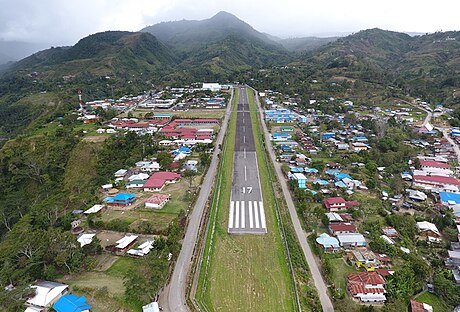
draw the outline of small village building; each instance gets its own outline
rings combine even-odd
[[[172,172],[156,172],[148,179],[144,185],[144,191],[156,192],[161,191],[164,187],[166,185],[171,183],[175,183],[180,180],[181,176],[180,174]]]
[[[97,204],[93,206],[85,211],[84,210],[84,214],[89,215],[87,214],[92,214],[104,211],[105,207],[106,207],[105,205]]]
[[[340,249],[339,242],[336,238],[332,237],[325,233],[324,233],[320,235],[316,240],[317,243],[322,246],[325,252],[334,252],[339,250]]]
[[[116,240],[116,244],[115,248],[119,251],[125,251],[129,249],[135,242],[138,238],[138,236],[136,235],[127,235],[125,236],[117,241]]]
[[[124,177],[127,173],[128,171],[124,169],[120,169],[114,173],[114,176],[117,178]]]
[[[411,299],[410,302],[410,312],[432,312],[434,311],[432,306],[428,304],[416,301]]]
[[[340,246],[347,249],[347,248],[364,247],[366,246],[366,241],[363,235],[358,233],[355,233],[351,234],[339,234],[336,236],[339,242]]]
[[[387,226],[389,227],[383,227],[381,230],[383,234],[389,237],[391,237],[396,238],[400,236],[400,235],[394,227]]]
[[[147,180],[131,180],[133,181],[128,181],[126,184],[126,188],[128,189],[135,188],[142,189]]]
[[[142,312],[160,312],[159,306],[157,302],[153,302],[149,304],[142,307]]]
[[[385,281],[382,276],[381,276],[375,272],[369,272],[365,271],[367,272],[352,273],[348,275],[347,280],[347,289],[351,296],[356,299],[363,303],[383,303],[386,301],[385,290]]]
[[[417,222],[416,225],[418,231],[420,236],[427,239],[429,241],[437,242],[441,241],[441,234],[434,223],[423,221],[421,222]]]
[[[92,307],[88,304],[86,303],[86,299],[84,296],[78,297],[72,294],[68,294],[63,296],[53,305],[53,309],[57,312],[89,312]]]
[[[63,284],[50,281],[42,281],[30,287],[35,290],[35,295],[31,298],[26,301],[26,307],[32,307],[44,309],[50,308],[53,304],[59,300],[63,295],[67,294],[69,287],[68,285]]]
[[[292,174],[292,176],[295,181],[297,181],[297,184],[298,188],[306,188],[307,186],[307,179],[305,175],[301,173],[296,173]]]
[[[354,224],[342,222],[343,223],[333,223],[329,224],[329,230],[332,235],[343,234],[356,233],[356,227]]]
[[[135,249],[132,249],[128,250],[127,254],[133,256],[138,257],[142,257],[148,254],[153,247],[154,240],[148,240],[144,242]]]
[[[354,265],[358,268],[364,268],[365,270],[370,272],[375,270],[376,269],[380,266],[380,263],[377,257],[372,251],[365,249],[358,249],[360,250],[356,250],[352,251],[352,255],[351,260]]]
[[[166,203],[170,200],[170,195],[158,194],[156,195],[154,195],[145,200],[145,207],[148,208],[159,209],[163,208]]]
[[[330,198],[323,200],[325,207],[328,211],[337,211],[346,210],[347,208],[347,204],[346,206],[347,201],[341,197],[334,197]]]
[[[77,241],[79,242],[81,247],[85,247],[83,246],[90,244],[93,240],[93,239],[96,235],[97,234],[82,233],[77,237]]]
[[[103,200],[109,205],[112,206],[128,206],[135,202],[136,198],[136,194],[128,193],[120,193],[112,197],[108,197]]]

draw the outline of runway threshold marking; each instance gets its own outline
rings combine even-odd
[[[249,206],[248,205],[249,213],[249,222],[250,228],[253,228],[254,224],[253,219],[253,217],[252,202],[250,201],[248,202]]]
[[[229,228],[233,228],[233,221],[234,217],[233,219],[234,211],[234,201],[231,201],[230,206],[229,224]]]
[[[236,203],[235,211],[236,209],[235,224],[235,228],[239,228],[239,221],[240,217],[239,216],[240,209],[239,205],[240,207],[240,203],[238,200]]]
[[[257,203],[258,202],[254,201],[254,205],[255,221],[255,228],[259,228],[260,226],[259,217],[259,213],[257,205]]]
[[[261,218],[261,222],[262,228],[266,228],[266,222],[264,210],[263,203],[262,201],[259,201],[260,212]]]
[[[241,203],[241,228],[245,228],[245,203],[243,200]]]

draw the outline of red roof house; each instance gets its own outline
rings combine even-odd
[[[347,204],[346,200],[341,197],[332,197],[334,198],[330,198],[323,200],[323,202],[327,210],[332,211],[336,211],[343,210],[347,209],[346,202]]]
[[[329,225],[329,229],[332,235],[343,234],[352,233],[356,233],[356,226],[350,223],[333,223]]]
[[[144,191],[161,191],[164,187],[167,184],[171,183],[175,183],[176,181],[180,180],[181,176],[180,174],[172,172],[156,172],[148,179],[144,185]]]

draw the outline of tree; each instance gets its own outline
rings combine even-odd
[[[189,188],[192,188],[193,184],[194,177],[197,175],[196,171],[192,170],[186,170],[183,174],[184,177],[188,180],[189,184]]]
[[[158,153],[157,160],[163,170],[169,170],[173,161],[173,155],[168,152],[165,151]]]

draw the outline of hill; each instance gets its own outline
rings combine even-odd
[[[379,84],[383,86],[398,86],[405,92],[418,96],[429,97],[441,101],[445,101],[453,91],[453,87],[460,83],[458,76],[460,72],[460,32],[453,32],[437,33],[412,37],[406,34],[378,29],[368,29],[337,40],[314,51],[305,53],[298,59],[301,64],[310,68],[314,76],[329,79],[336,77],[343,77],[366,82]]]
[[[168,69],[175,64],[175,56],[159,41],[153,36],[147,33],[138,33],[115,31],[109,31],[92,35],[82,39],[72,47],[65,47],[53,48],[36,53],[18,62],[12,67],[12,71],[37,71],[53,77],[68,75],[77,75],[82,72],[88,72],[95,75],[114,76],[143,73],[151,73]]]
[[[227,75],[231,72],[254,67],[261,67],[284,63],[290,58],[287,50],[280,44],[274,41],[264,34],[256,30],[230,13],[220,12],[211,18],[199,21],[186,20],[171,22],[165,22],[144,28],[141,32],[149,32],[158,38],[174,51],[181,61],[182,68],[191,68],[194,73],[201,66],[206,67],[198,72],[206,71],[217,76]]]

